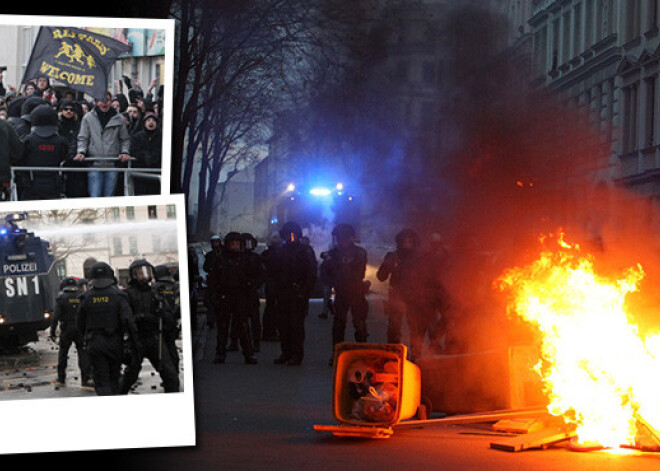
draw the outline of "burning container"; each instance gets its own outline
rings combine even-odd
[[[388,438],[392,433],[392,426],[403,420],[417,416],[425,419],[428,411],[421,403],[421,375],[419,367],[406,359],[407,347],[402,344],[385,344],[341,343],[335,346],[333,378],[333,399],[332,403],[334,419],[341,425],[314,425],[317,432],[330,432],[337,436]]]

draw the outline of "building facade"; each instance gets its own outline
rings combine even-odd
[[[654,199],[660,197],[660,128],[658,124],[660,37],[658,33],[659,5],[658,0],[580,0],[566,1],[532,0],[531,16],[529,20],[532,35],[533,87],[552,89],[569,106],[585,112],[591,125],[597,130],[611,150],[608,165],[603,167],[598,178],[604,184],[622,184]]]

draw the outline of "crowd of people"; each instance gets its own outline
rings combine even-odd
[[[298,223],[290,221],[271,236],[266,249],[258,255],[255,250],[257,242],[252,234],[235,232],[210,237],[211,249],[204,256],[203,269],[207,273],[205,303],[217,328],[215,364],[225,363],[229,351],[241,350],[246,364],[256,364],[260,341],[280,341],[281,354],[272,361],[277,364],[300,365],[304,357],[305,320],[309,310],[309,300],[319,280],[323,287],[323,306],[320,318],[332,317],[332,353],[337,344],[344,342],[350,313],[355,342],[367,342],[369,335],[367,322],[371,284],[366,278],[368,251],[359,245],[355,227],[342,223],[334,226],[332,246],[317,257]],[[442,278],[448,255],[440,237],[431,238],[429,246],[422,249],[418,233],[407,227],[396,235],[396,250],[387,253],[377,271],[377,280],[388,285],[388,298],[384,305],[388,322],[387,343],[401,343],[403,319],[407,321],[409,333],[409,352],[412,361],[417,361],[427,347],[438,353],[452,342],[446,336],[449,297]],[[200,278],[196,254],[192,249],[189,253],[189,272],[193,289]],[[260,293],[266,299],[262,315],[259,301]],[[194,288],[191,298],[193,307],[197,302],[197,292]],[[193,322],[197,314],[192,310]],[[334,354],[328,363],[333,364]]]
[[[97,262],[91,268],[89,280],[67,277],[61,282],[50,329],[50,338],[55,341],[59,331],[59,344],[57,374],[57,383],[66,385],[67,357],[70,348],[74,342],[77,350],[82,387],[93,387],[98,395],[128,394],[136,385],[143,363],[146,358],[159,374],[166,393],[180,391],[179,370],[180,359],[176,342],[180,334],[180,308],[177,270],[173,272],[165,265],[154,266],[145,259],[139,259],[132,262],[129,268],[130,279],[126,287],[120,287],[112,267],[104,262]]]
[[[162,159],[162,139],[161,120],[163,104],[163,87],[153,80],[145,92],[137,81],[126,76],[120,81],[114,81],[114,88],[89,101],[77,98],[75,92],[55,90],[47,76],[43,75],[21,87],[20,91],[11,86],[6,90],[0,70],[0,187],[2,200],[11,199],[12,167],[41,167],[59,170],[44,170],[16,171],[14,178],[17,199],[22,200],[119,196],[125,194],[122,168],[161,169]],[[160,194],[160,182],[157,171],[153,176],[134,176],[133,181],[133,195]]]

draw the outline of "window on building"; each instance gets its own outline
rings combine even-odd
[[[176,209],[175,205],[167,205],[167,218],[170,219],[175,219],[176,217]]]
[[[637,84],[624,89],[624,122],[623,153],[629,153],[637,149],[636,143],[637,121]]]
[[[120,216],[120,208],[116,207],[110,209],[110,216],[111,220],[115,221],[119,220]]]
[[[151,219],[157,219],[157,208],[155,205],[151,205],[149,206],[148,207],[148,218]]]
[[[60,260],[55,262],[54,267],[56,271],[57,275],[60,280],[64,279],[67,275],[66,265],[64,261]]]
[[[121,237],[113,237],[113,255],[121,255],[122,253],[122,241]]]
[[[561,62],[562,64],[566,63],[570,59],[572,39],[571,36],[571,12],[569,11],[562,16],[562,53]]]
[[[547,27],[544,27],[539,31],[534,34],[534,65],[536,70],[541,71],[545,71],[547,58]]]
[[[646,17],[647,19],[646,30],[651,30],[657,27],[658,21],[658,16],[659,0],[648,0],[647,8],[648,9]]]
[[[644,145],[649,147],[654,145],[655,112],[656,88],[656,77],[652,77],[645,80],[646,93],[645,106],[645,140]]]
[[[573,56],[577,56],[583,51],[582,44],[582,15],[581,4],[578,3],[574,8],[573,15]]]
[[[129,236],[129,254],[132,255],[137,255],[138,251],[138,244],[137,237],[133,236]]]
[[[636,38],[640,35],[640,0],[626,0],[625,37],[628,42],[629,41]],[[611,25],[608,25],[608,32],[611,31]],[[608,10],[608,21],[611,17]],[[611,5],[607,6],[611,8]]]
[[[129,207],[126,207],[126,212],[127,220],[134,220],[135,218],[135,208],[131,206],[127,206]]]
[[[585,37],[585,50],[589,48],[593,45],[594,24],[594,15],[593,4],[594,0],[585,0],[585,29],[584,33]]]
[[[553,22],[553,28],[552,32],[553,36],[552,41],[552,63],[551,70],[555,70],[558,66],[559,59],[558,54],[559,56],[560,32],[560,22],[558,19]]]

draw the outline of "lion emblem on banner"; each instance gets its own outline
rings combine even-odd
[[[76,62],[91,69],[96,67],[96,64],[94,60],[93,56],[85,54],[80,45],[76,44],[72,45],[65,41],[61,41],[60,44],[61,44],[60,48],[54,58],[58,58],[63,55],[69,59],[68,63],[72,63]]]

